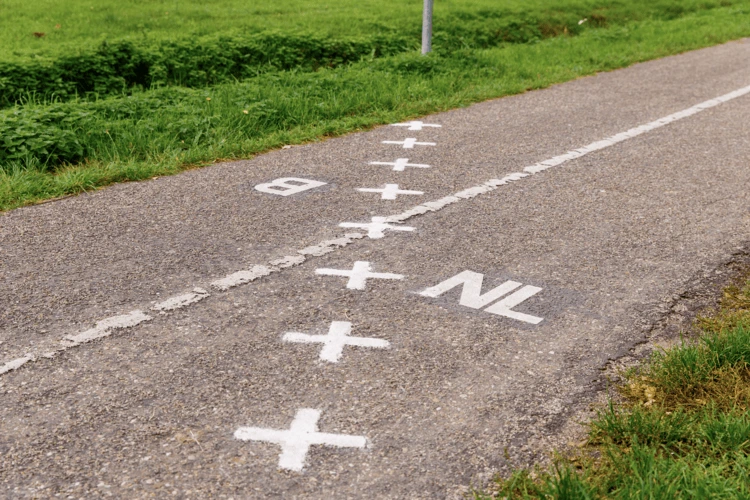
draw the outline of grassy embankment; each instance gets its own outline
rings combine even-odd
[[[243,158],[285,144],[298,143],[545,86],[589,74],[750,35],[750,0],[616,1],[607,0],[529,1],[512,0],[500,10],[492,0],[441,3],[436,12],[435,54],[425,58],[416,53],[419,36],[419,2],[370,2],[356,9],[343,0],[316,2],[316,8],[307,13],[308,0],[281,0],[240,22],[241,2],[230,0],[199,8],[198,3],[183,2],[170,11],[168,3],[112,2],[109,6],[52,2],[17,4],[17,0],[0,0],[17,10],[0,10],[0,133],[0,211],[117,182],[175,173],[222,159]],[[24,26],[24,12],[38,23],[60,23],[59,45],[33,45],[53,41],[52,34],[37,38],[6,26]],[[204,33],[234,26],[235,31],[209,34],[197,39],[174,35],[180,25]],[[163,9],[182,21],[168,23],[155,14]],[[32,29],[47,33],[51,28],[35,24]],[[199,14],[205,14],[210,20],[200,25]],[[133,23],[144,26],[133,36]],[[291,27],[282,33],[265,29]],[[95,46],[105,36],[111,42]]]
[[[588,442],[579,452],[558,458],[551,470],[519,471],[509,479],[498,481],[492,498],[523,499],[745,499],[750,498],[750,280],[744,288],[731,287],[726,290],[718,311],[697,321],[698,336],[675,347],[656,352],[647,363],[626,373],[624,383],[619,387],[624,403],[612,403],[589,424]],[[490,498],[488,494],[476,494],[477,499]]]

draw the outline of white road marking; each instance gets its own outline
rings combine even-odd
[[[374,165],[384,165],[393,166],[393,171],[404,171],[406,167],[423,168],[430,168],[430,165],[422,164],[412,164],[407,162],[410,161],[406,158],[399,158],[392,162],[369,162],[369,164]]]
[[[386,340],[374,338],[354,337],[350,336],[352,329],[352,323],[348,322],[335,321],[330,324],[328,335],[311,335],[303,333],[293,332],[285,333],[282,339],[286,342],[301,343],[322,343],[324,345],[320,352],[319,357],[321,360],[335,363],[339,361],[343,353],[343,348],[347,345],[382,349],[390,347],[390,343]]]
[[[281,446],[281,451],[278,464],[279,468],[297,471],[303,471],[307,454],[311,445],[324,445],[338,447],[365,448],[368,442],[366,437],[342,434],[319,433],[317,425],[321,412],[315,409],[301,409],[297,412],[289,430],[281,430],[253,427],[241,427],[233,434],[236,439],[244,441],[259,441],[277,444]]]
[[[279,178],[267,183],[260,184],[255,186],[255,189],[261,192],[271,194],[283,196],[290,196],[307,190],[326,185],[326,183],[324,182],[301,178],[289,177],[284,178]]]
[[[462,293],[459,302],[460,305],[476,309],[482,308],[514,290],[523,284],[512,281],[508,281],[482,295],[481,292],[484,275],[468,270],[466,270],[432,287],[423,290],[420,295],[431,298],[435,298],[458,286],[462,286]]]
[[[345,222],[339,224],[339,227],[348,228],[356,228],[365,229],[368,231],[367,236],[372,239],[379,239],[384,237],[384,232],[388,230],[397,231],[405,231],[407,232],[415,230],[413,227],[399,226],[388,223],[386,217],[379,217],[375,216],[370,223],[353,223]]]
[[[425,193],[421,191],[405,190],[400,190],[398,184],[386,184],[384,188],[376,189],[378,188],[358,188],[357,191],[363,192],[382,193],[381,199],[386,200],[396,200],[399,194],[404,195],[422,195]]]
[[[212,282],[211,285],[218,290],[225,291],[233,287],[248,283],[265,276],[271,274],[271,269],[265,266],[257,265],[249,270],[238,271],[223,278]]]
[[[424,146],[435,146],[437,143],[429,142],[418,142],[416,138],[407,138],[402,141],[382,141],[383,144],[387,144],[402,145],[404,149],[413,149],[415,145]]]
[[[33,361],[34,357],[29,355],[23,357],[12,360],[0,366],[0,376],[11,371],[15,370],[19,368],[29,361]]]
[[[172,297],[153,306],[152,309],[157,311],[164,312],[176,310],[196,303],[210,296],[210,294],[205,290],[201,288],[195,288],[192,292]]]
[[[522,286],[519,282],[507,281],[493,289],[481,294],[484,275],[468,270],[460,273],[432,287],[423,290],[420,295],[433,298],[437,297],[458,286],[462,286],[462,293],[459,301],[460,305],[476,309],[480,309]],[[510,310],[542,290],[538,287],[528,285],[483,310],[490,313],[503,316],[532,324],[538,324],[544,319],[538,317]]]
[[[144,322],[153,319],[141,311],[136,310],[127,314],[111,317],[97,322],[94,328],[90,329],[78,334],[64,337],[64,340],[75,345],[86,343],[111,335],[116,330],[130,328]]]
[[[352,270],[343,270],[323,268],[316,269],[316,274],[323,275],[349,277],[346,287],[350,289],[363,290],[366,288],[366,280],[372,278],[377,279],[404,280],[404,275],[389,273],[373,273],[370,263],[366,261],[356,261],[353,266]]]
[[[534,295],[540,292],[542,289],[538,287],[527,285],[516,292],[499,301],[486,309],[485,312],[503,316],[536,325],[543,321],[543,318],[510,310]]]
[[[438,124],[428,124],[421,121],[411,121],[409,122],[391,124],[391,126],[408,127],[407,131],[408,130],[415,131],[419,131],[423,129],[423,127],[441,128],[442,126]]]
[[[403,222],[413,217],[436,211],[464,199],[469,199],[493,191],[499,187],[539,173],[553,166],[557,166],[585,155],[688,117],[750,93],[750,85],[718,97],[698,104],[684,110],[608,138],[525,168],[523,172],[511,173],[499,179],[493,178],[483,183],[443,198],[416,206],[404,212],[387,217],[387,222]],[[297,255],[282,257],[271,262],[283,262],[287,265],[270,268],[272,274],[287,268],[295,267],[305,262],[307,258],[323,255],[344,247],[365,236],[358,233],[352,233],[339,238],[324,241],[316,245],[299,250]],[[0,376],[16,368],[7,367],[21,366],[42,357],[53,358],[60,349],[48,344],[37,349],[34,353],[21,355],[16,353],[17,358],[0,365]],[[52,348],[52,352],[45,351]]]

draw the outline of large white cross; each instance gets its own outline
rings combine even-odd
[[[402,145],[404,149],[413,149],[415,145],[424,146],[435,146],[437,143],[429,142],[418,142],[416,138],[407,138],[402,141],[382,141],[383,144],[391,144]]]
[[[374,165],[386,165],[393,166],[393,171],[404,171],[405,167],[426,168],[430,168],[430,165],[422,164],[412,164],[408,163],[408,158],[399,158],[392,162],[369,162],[369,164]]]
[[[400,226],[388,223],[386,217],[380,217],[374,216],[371,223],[353,223],[345,222],[339,224],[339,227],[348,228],[353,228],[368,229],[368,237],[372,239],[379,239],[384,237],[384,232],[387,230],[400,231],[414,231],[413,227]]]
[[[296,471],[302,471],[310,445],[323,445],[339,447],[364,448],[367,444],[367,437],[341,434],[318,433],[317,423],[321,414],[320,410],[303,408],[298,410],[289,430],[281,430],[253,427],[241,427],[235,431],[234,436],[237,440],[248,441],[259,441],[277,444],[281,446],[281,451],[278,464],[280,468]]]
[[[391,124],[391,126],[408,127],[407,131],[408,130],[418,131],[423,129],[423,127],[429,127],[440,128],[442,125],[434,124],[428,124],[421,121],[411,121],[409,122]]]
[[[373,273],[371,265],[368,261],[356,261],[352,270],[343,270],[323,268],[316,269],[316,274],[320,275],[341,276],[350,278],[346,286],[350,289],[360,290],[364,290],[366,286],[366,280],[370,278],[381,279],[401,280],[405,277],[404,275],[389,273]]]
[[[389,347],[390,343],[386,340],[374,338],[352,337],[350,335],[352,331],[352,322],[333,321],[331,324],[327,335],[311,335],[303,333],[293,332],[285,333],[282,340],[286,342],[305,343],[320,343],[324,344],[320,352],[319,357],[321,360],[335,363],[339,361],[343,353],[344,346],[347,345],[384,349]]]
[[[406,190],[400,190],[398,184],[386,184],[384,188],[379,189],[373,188],[358,188],[357,191],[363,192],[382,193],[381,199],[386,200],[396,200],[399,194],[406,195],[423,195],[424,193],[420,191]]]

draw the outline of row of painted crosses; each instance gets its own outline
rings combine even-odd
[[[254,427],[242,427],[234,433],[236,439],[247,441],[259,441],[277,444],[281,447],[278,467],[299,472],[303,469],[308,451],[311,445],[364,448],[368,440],[363,436],[324,433],[318,432],[317,423],[320,417],[320,411],[315,409],[299,409],[288,431]],[[297,332],[286,332],[282,338],[284,342],[314,344],[323,344],[318,357],[323,361],[335,363],[340,360],[346,345],[381,349],[390,347],[388,340],[372,338],[351,337],[352,327],[351,322],[333,321],[327,335],[313,335]],[[405,277],[399,274],[374,272],[369,262],[357,260],[351,270],[341,270],[320,268],[316,270],[316,275],[324,275],[348,277],[347,289],[364,290],[368,279],[383,279],[400,280]],[[260,191],[287,196],[308,189],[325,185],[319,181],[295,178],[284,178],[255,187]],[[372,217],[371,223],[340,223],[339,227],[365,229],[369,238],[376,239],[384,237],[385,231],[414,231],[412,227],[399,226],[387,222],[387,217]],[[401,190],[397,184],[386,184],[384,188],[358,188],[359,192],[380,193],[382,200],[396,200],[398,195],[423,195],[423,191]],[[408,158],[399,158],[392,162],[371,162],[371,164],[393,166],[393,171],[404,171],[406,167],[429,168],[426,164],[410,164]],[[412,149],[416,146],[436,146],[434,142],[420,142],[415,138],[408,138],[402,141],[381,141],[385,144],[401,145],[405,149]],[[425,127],[440,128],[438,124],[426,124],[420,120],[392,125],[418,131]]]
[[[273,443],[281,446],[278,467],[299,472],[303,469],[310,446],[319,445],[338,447],[364,448],[368,442],[367,437],[342,434],[322,433],[317,430],[321,412],[315,409],[303,408],[298,411],[288,430],[282,430],[254,427],[241,427],[235,433],[235,438],[245,441],[257,441]],[[463,286],[460,305],[476,309],[486,307],[485,311],[536,325],[543,319],[511,309],[539,292],[541,288],[530,286],[522,286],[519,282],[508,281],[481,295],[483,275],[467,270],[419,293],[426,297],[437,297],[457,286]],[[342,358],[345,345],[381,349],[390,348],[390,343],[383,339],[351,336],[352,326],[351,322],[333,321],[326,335],[314,335],[297,332],[286,332],[281,339],[288,343],[322,344],[319,356],[320,361],[336,363]],[[356,290],[365,290],[368,279],[402,280],[406,277],[400,274],[374,272],[370,263],[366,261],[356,261],[351,270],[316,268],[316,275],[348,278],[346,288]],[[341,223],[339,227],[366,229],[368,238],[376,239],[384,237],[385,231],[414,231],[412,227],[399,226],[388,222],[386,217],[373,217],[370,223]],[[272,189],[281,184],[289,195],[324,183],[304,179],[284,178],[262,186],[274,194],[282,194]],[[421,191],[401,190],[397,184],[387,184],[381,189],[360,187],[359,191],[381,193],[381,199],[394,200],[399,195],[422,195]],[[400,158],[393,162],[370,162],[376,165],[392,165],[394,171],[403,171],[406,167],[429,168],[429,165],[408,163],[408,158]],[[418,145],[432,146],[436,143],[420,142],[413,138],[408,138],[403,141],[382,141],[386,144],[401,144],[406,150]],[[393,126],[406,126],[410,130],[420,130],[424,127],[441,127],[437,125],[414,121]]]
[[[246,441],[258,441],[278,444],[281,448],[278,465],[282,469],[302,471],[311,444],[339,447],[365,448],[368,442],[366,436],[324,433],[318,432],[317,423],[320,417],[320,411],[315,409],[299,409],[288,431],[255,427],[241,427],[234,434],[235,438]],[[541,288],[512,281],[508,281],[482,294],[483,274],[467,270],[419,293],[421,296],[435,298],[459,286],[463,286],[459,304],[471,308],[478,309],[486,307],[484,311],[533,324],[538,324],[542,318],[511,310],[516,306],[539,292]],[[318,357],[321,361],[336,363],[340,361],[345,345],[381,349],[390,348],[390,343],[383,339],[351,336],[353,323],[333,320],[326,335],[314,335],[297,332],[286,332],[281,339],[290,343],[323,344]],[[316,268],[316,275],[344,277],[348,278],[346,288],[356,290],[364,290],[368,279],[404,280],[405,276],[400,274],[373,272],[372,265],[366,261],[356,261],[351,270]]]
[[[257,185],[255,189],[261,192],[283,196],[288,196],[325,185],[324,182],[301,178],[288,177],[276,179],[270,182]],[[387,184],[382,188],[359,188],[358,191],[369,193],[381,193],[381,200],[396,200],[398,195],[423,195],[422,191],[399,189],[399,184]],[[378,165],[393,166],[392,171],[403,171],[408,167],[429,169],[431,165],[410,163],[408,158],[398,158],[392,162],[384,162],[378,161],[370,162],[371,165]],[[407,138],[402,141],[381,141],[385,144],[401,145],[405,149],[412,149],[416,146],[436,146],[434,142],[420,142],[415,138]],[[440,128],[439,124],[427,124],[421,121],[413,121],[391,125],[399,127],[408,127],[408,130],[421,130],[425,127]]]

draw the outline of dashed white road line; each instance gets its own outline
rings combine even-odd
[[[544,171],[548,169],[654,130],[740,97],[750,93],[750,85],[718,97],[700,103],[686,109],[574,150],[527,167],[523,171],[509,174],[499,179],[491,179],[483,183],[437,200],[418,205],[402,213],[387,217],[385,222],[402,222],[416,216],[436,211],[464,199],[470,199],[482,194],[493,191],[501,186]],[[298,251],[297,255],[287,256],[274,260],[267,266],[255,266],[249,270],[234,273],[224,278],[212,282],[212,286],[221,291],[262,278],[288,268],[299,266],[310,257],[322,256],[349,245],[355,240],[366,236],[360,233],[351,233]],[[150,318],[140,311],[134,311],[128,315],[116,316],[99,321],[94,328],[77,335],[67,337],[63,347],[55,346],[48,346],[33,353],[27,353],[0,365],[0,377],[41,357],[52,358],[58,353],[86,342],[108,336],[116,329],[126,329],[131,328]],[[124,321],[117,326],[113,326],[124,318],[143,318],[138,321]],[[386,143],[402,144],[407,149],[407,141],[382,141]],[[418,144],[415,139],[407,139],[408,144]],[[188,307],[196,302],[187,301],[182,307]],[[113,325],[108,328],[99,325]]]

